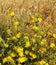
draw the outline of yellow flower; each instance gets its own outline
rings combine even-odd
[[[2,37],[0,37],[0,42],[2,42]]]
[[[33,54],[32,57],[34,59],[37,57],[36,54]]]
[[[56,38],[56,34],[53,34],[53,37]]]
[[[14,22],[14,26],[16,29],[19,24],[19,22],[17,21]]]
[[[35,38],[32,38],[32,42],[35,43],[36,42]]]
[[[28,60],[27,59],[26,57],[21,57],[17,59],[19,60],[17,61],[20,63],[22,63]]]
[[[11,39],[15,42],[17,42],[19,40],[15,37],[17,36],[13,36]]]
[[[20,32],[16,34],[16,38],[20,38],[21,37],[21,33]]]
[[[24,39],[28,40],[29,39],[28,36],[24,36]]]
[[[11,56],[8,56],[7,59],[10,60],[12,59]]]
[[[34,37],[37,37],[37,34],[34,34]]]
[[[41,35],[44,36],[46,35],[45,32],[41,31]]]
[[[42,53],[46,52],[46,48],[40,48],[38,52],[44,54]]]
[[[52,42],[50,45],[50,48],[54,48],[55,46],[54,42],[53,44]]]
[[[15,14],[16,13],[12,12],[11,11],[10,16],[14,16]]]
[[[29,53],[28,49],[27,51],[26,49],[25,54],[28,55]]]
[[[41,45],[45,45],[46,43],[46,39],[42,39],[42,41],[40,43]]]
[[[19,55],[21,57],[25,56],[24,55],[23,52],[20,52]]]
[[[40,63],[40,65],[42,65],[46,64],[46,61],[42,60],[38,63]]]
[[[17,64],[20,65],[22,64]]]
[[[29,52],[29,55],[32,56],[34,54],[31,52]]]
[[[49,65],[47,62],[45,65]]]
[[[11,32],[11,30],[9,29],[7,29],[7,33],[10,34]]]
[[[11,40],[9,39],[11,38],[7,38],[7,41]]]
[[[15,57],[16,55],[16,54],[12,52],[10,55],[11,57]]]
[[[39,27],[38,27],[34,25],[32,28],[32,29],[37,31],[38,29],[39,31]]]
[[[3,61],[3,63],[7,62],[7,58],[4,58]]]
[[[8,62],[6,61],[11,61],[9,62],[14,63],[14,60],[9,56],[3,59],[3,63]]]
[[[14,63],[14,61],[12,57],[10,56],[8,56],[7,59],[9,61],[12,63]]]
[[[36,36],[40,39],[43,37],[40,35]]]
[[[34,54],[31,52],[29,53],[33,60],[34,59],[37,57],[36,54]]]
[[[9,44],[8,46],[8,43],[4,43],[4,47],[7,48],[8,48]]]
[[[32,50],[35,51],[35,47],[32,47]]]
[[[42,18],[40,16],[37,20],[40,22],[42,22]]]
[[[12,48],[16,51],[18,47],[16,46],[15,46]]]
[[[12,38],[12,40],[16,40],[17,39],[14,35]]]
[[[25,45],[26,49],[27,48],[31,46],[30,41],[27,41]]]
[[[18,47],[16,50],[16,52],[21,53],[19,52],[23,52],[23,48],[22,47]]]

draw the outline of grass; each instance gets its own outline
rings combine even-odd
[[[54,30],[56,33],[56,22],[55,24],[56,20],[56,17],[55,19],[56,13],[56,0],[37,0],[39,1],[35,0],[26,0],[28,1],[24,0],[8,0],[10,1],[6,0],[0,0],[0,22],[4,21],[5,22],[10,22],[10,18],[8,14],[12,11],[14,11],[15,12],[17,17],[19,18],[21,15],[26,14],[28,15],[29,11],[30,12],[33,14],[38,12],[41,13],[42,17],[44,22],[42,23],[46,26],[48,24],[52,24],[54,27],[53,31]],[[27,18],[27,17],[28,16],[24,17]]]

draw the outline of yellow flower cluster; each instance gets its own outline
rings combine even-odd
[[[56,34],[53,34],[53,37],[56,38]]]
[[[7,56],[9,57],[5,57],[3,60],[3,64],[4,63],[8,61],[12,63],[14,63],[14,60],[10,57],[12,56]]]
[[[16,14],[13,12],[14,11],[10,12],[10,16],[14,16]]]
[[[26,57],[20,57],[19,59],[18,57],[18,62],[22,63],[28,60],[27,59]]]
[[[17,22],[16,20],[13,25],[14,25],[15,28],[17,28],[19,24],[18,20]]]
[[[6,43],[4,45],[5,48],[8,48],[9,45]]]
[[[34,54],[31,52],[29,53],[33,60],[34,59],[37,57],[36,54]]]
[[[10,12],[10,18],[11,16],[10,22],[11,22],[8,27],[3,27],[5,28],[1,30],[0,35],[0,65],[55,65],[56,61],[56,33],[50,33],[52,32],[48,29],[51,28],[51,26],[48,27],[50,28],[47,29],[43,27],[41,27],[43,26],[39,23],[42,22],[42,17],[40,16],[34,15],[30,15],[30,17],[28,21],[30,22],[26,22],[23,17],[19,19],[16,17],[14,12]]]
[[[38,52],[42,54],[45,52],[46,52],[46,48],[40,48]]]
[[[55,43],[51,43],[50,46],[50,48],[55,48]]]
[[[42,18],[40,16],[37,20],[40,22],[42,22]]]
[[[7,33],[10,34],[11,34],[11,30],[9,29],[7,29]]]
[[[39,27],[35,26],[33,26],[32,29],[35,30],[39,30]]]
[[[40,45],[45,45],[46,43],[46,39],[42,39],[42,42],[41,40]]]
[[[16,38],[20,38],[21,34],[20,32],[16,34]]]
[[[30,47],[31,45],[29,41],[27,41],[25,45],[26,48]]]
[[[49,65],[46,61],[42,60],[38,63],[41,65]]]

